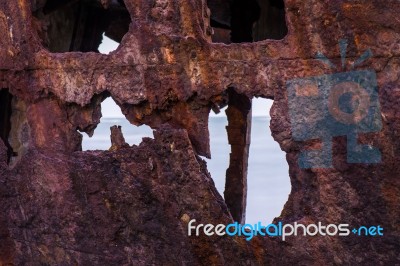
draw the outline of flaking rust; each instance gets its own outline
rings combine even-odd
[[[400,236],[400,168],[397,161],[400,150],[399,100],[391,94],[398,86],[399,54],[400,2],[374,0],[354,6],[337,1],[285,0],[287,35],[279,40],[267,40],[250,43],[211,43],[212,26],[218,28],[219,40],[227,40],[227,15],[212,0],[208,5],[217,8],[209,14],[207,3],[201,0],[50,1],[42,0],[0,1],[0,88],[9,96],[0,98],[0,108],[10,105],[12,110],[0,118],[0,164],[0,265],[266,265],[329,264],[394,265],[399,264]],[[277,238],[259,237],[251,243],[240,237],[188,237],[186,217],[213,224],[228,224],[234,221],[228,207],[217,191],[204,162],[198,155],[210,156],[208,118],[212,105],[215,110],[227,104],[229,89],[249,100],[256,96],[275,100],[270,114],[272,135],[287,155],[292,191],[278,221],[285,223],[348,223],[354,226],[380,224],[384,229],[383,237],[290,237],[284,243]],[[334,138],[332,167],[325,169],[301,169],[297,163],[304,144],[292,138],[286,82],[293,79],[329,74],[331,70],[314,58],[319,51],[336,63],[340,63],[340,52],[336,43],[341,39],[348,39],[348,59],[354,61],[369,47],[374,56],[358,67],[375,70],[381,111],[385,119],[380,132],[363,135],[359,139],[378,147],[383,157],[380,163],[349,165],[345,159],[346,141],[341,137]],[[124,148],[107,151],[81,151],[82,132],[91,133],[100,120],[100,103],[107,97],[112,97],[132,124],[147,124],[154,129],[154,139],[146,139],[138,146],[128,147],[114,134],[115,144]],[[103,32],[109,37],[121,43],[117,50],[108,55],[97,53]],[[210,18],[219,22],[218,27],[210,22]],[[248,139],[242,140],[240,145],[246,146]],[[85,33],[89,28],[92,38]]]

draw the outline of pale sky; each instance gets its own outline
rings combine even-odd
[[[261,98],[253,98],[253,116],[269,116],[269,111],[272,105],[273,101]],[[103,101],[102,106],[102,113],[103,117],[124,117],[120,109],[110,97]],[[103,41],[99,47],[99,51],[103,54],[108,54],[113,51],[116,50],[119,45],[118,43],[103,35]],[[226,116],[224,109],[217,115],[212,110],[210,114],[211,117],[220,116]]]
[[[113,51],[117,49],[119,45],[120,44],[112,40],[103,34],[103,40],[98,49],[100,53],[104,54],[108,54]]]

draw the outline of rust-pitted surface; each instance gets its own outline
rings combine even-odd
[[[0,1],[0,88],[7,88],[13,97],[9,142],[17,154],[8,165],[6,147],[0,140],[0,264],[29,265],[139,265],[159,264],[222,265],[302,264],[323,265],[335,264],[395,265],[400,263],[400,168],[398,164],[400,153],[399,85],[400,45],[399,1],[315,1],[285,0],[288,34],[283,40],[230,45],[211,43],[209,22],[210,14],[203,0],[124,0],[132,22],[118,49],[108,56],[92,52],[51,53],[42,46],[43,40],[40,20],[31,14],[47,1]],[[273,98],[271,127],[274,138],[287,154],[292,190],[279,220],[288,223],[348,223],[354,225],[380,225],[385,229],[382,237],[290,237],[284,242],[276,238],[257,238],[249,243],[239,237],[187,237],[187,223],[191,218],[204,223],[230,223],[232,218],[223,200],[216,190],[204,162],[198,155],[209,156],[208,116],[211,107],[222,103],[228,86],[250,98],[257,96]],[[300,150],[306,145],[292,140],[285,83],[290,79],[333,73],[327,66],[314,59],[316,52],[322,52],[336,64],[340,66],[339,39],[349,39],[348,59],[353,62],[369,47],[374,56],[358,68],[376,70],[383,125],[382,132],[361,135],[360,140],[379,148],[382,154],[382,163],[370,165],[346,163],[346,140],[342,137],[335,138],[333,148],[333,168],[304,170],[298,167],[297,160]],[[101,100],[109,94],[117,103],[132,124],[149,124],[155,130],[155,140],[146,139],[139,147],[130,147],[104,152],[81,152],[81,136],[76,130],[91,132],[100,119],[99,111]]]

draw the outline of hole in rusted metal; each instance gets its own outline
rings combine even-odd
[[[246,223],[254,224],[260,221],[268,223],[272,222],[274,218],[280,216],[289,194],[291,190],[291,185],[289,175],[288,164],[286,160],[286,153],[282,151],[278,143],[273,139],[270,127],[270,110],[273,101],[268,99],[260,98],[257,99],[253,98],[252,103],[252,118],[251,141],[248,164],[248,170],[246,218]]]
[[[91,150],[102,150],[117,149],[123,147],[123,146],[136,145],[140,144],[143,138],[153,138],[153,131],[149,126],[143,125],[138,127],[131,124],[122,113],[120,107],[115,103],[111,97],[107,97],[101,104],[102,113],[102,117],[94,132],[93,136],[90,137],[84,133],[82,144],[82,151]]]
[[[129,25],[131,21],[130,16],[123,2],[114,0],[110,1],[84,0],[49,0],[43,5],[33,6],[33,15],[37,18],[36,23],[38,34],[42,41],[43,46],[51,52],[69,52],[73,51],[88,52],[99,52],[98,49],[103,39],[103,34],[119,44],[123,37],[129,30]]]
[[[226,170],[229,166],[229,159],[230,147],[227,136],[226,127],[228,125],[228,121],[225,113],[227,106],[216,106],[218,113],[214,114],[210,112],[209,121],[210,144],[211,152],[211,159],[204,158],[207,162],[207,167],[215,184],[215,186],[222,196],[224,191],[225,186],[226,176]],[[218,109],[221,107],[223,109]]]
[[[119,47],[119,43],[116,42],[111,39],[104,34],[103,33],[103,37],[102,42],[99,47],[99,52],[103,54],[108,54],[114,51]]]
[[[271,131],[269,127],[271,118],[269,113],[273,101],[261,98],[251,100],[252,110],[250,115],[245,107],[250,105],[247,97],[236,93],[234,96],[230,95],[231,103],[224,99],[227,95],[221,96],[219,101],[213,109],[220,112],[214,115],[210,113],[209,122],[210,140],[212,159],[206,159],[208,168],[215,183],[217,189],[224,197],[234,219],[240,221],[253,224],[259,221],[266,221],[271,222],[274,218],[279,216],[287,199],[291,189],[290,179],[288,177],[288,166],[285,154],[280,148],[279,144],[273,139]],[[236,92],[230,89],[228,95]],[[226,113],[226,104],[230,109]],[[228,114],[230,118],[230,124],[228,124]],[[251,146],[247,146],[251,139]]]

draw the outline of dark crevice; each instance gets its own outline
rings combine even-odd
[[[11,128],[11,122],[12,104],[11,106],[13,96],[9,93],[8,89],[1,89],[0,92],[0,107],[1,105],[0,112],[0,136],[7,148],[7,153],[8,163],[9,163],[12,157],[16,155],[13,150],[9,142],[9,136]]]
[[[256,0],[233,0],[231,6],[231,42],[236,43],[249,42],[253,42],[253,25],[258,19],[260,15],[260,8]]]
[[[278,40],[282,39],[287,35],[288,31],[285,16],[285,8],[283,0],[258,0],[260,8],[260,16],[254,25],[253,30],[253,41],[260,41],[268,39],[274,39]]]
[[[43,13],[45,14],[49,14],[59,9],[63,8],[67,5],[72,4],[76,2],[78,2],[78,0],[70,1],[72,0],[48,0],[46,3],[46,4],[43,9]]]
[[[230,30],[231,28],[229,24],[224,24],[212,19],[211,18],[210,23],[211,27],[216,28],[225,29]]]
[[[208,5],[211,11],[211,25],[214,29],[213,42],[232,43],[240,43],[245,42],[260,41],[268,39],[282,39],[287,35],[288,31],[285,16],[285,6],[283,0],[208,0]]]
[[[88,52],[99,52],[98,48],[101,43],[103,38],[103,34],[116,42],[120,43],[123,37],[128,31],[131,20],[130,15],[122,1],[112,1],[110,5],[104,6],[98,0],[48,0],[44,6],[34,11],[34,15],[39,21],[38,33],[44,46],[51,52],[69,52],[73,51]]]
[[[70,43],[69,51],[75,51],[75,44],[77,36],[77,33],[80,25],[80,21],[82,14],[82,5],[83,4],[79,3],[77,8],[76,17],[74,22],[72,35]],[[77,49],[80,50],[82,49]]]

